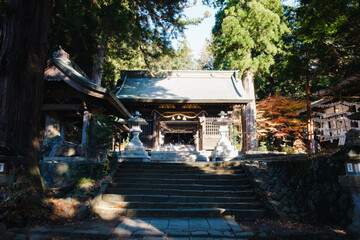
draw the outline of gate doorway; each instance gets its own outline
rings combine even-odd
[[[199,127],[199,121],[160,121],[159,136],[160,137],[159,142],[160,147],[166,149],[177,150],[189,150],[193,151],[199,147],[195,146],[199,144],[197,131]]]
[[[170,144],[170,143],[174,145],[176,144],[183,145],[194,145],[195,143],[194,138],[194,134],[190,133],[165,133],[164,144]]]

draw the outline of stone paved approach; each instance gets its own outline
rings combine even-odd
[[[243,230],[233,218],[127,218],[114,229],[113,234],[114,237],[129,237],[144,236],[162,237],[164,236],[177,238],[179,237],[192,238],[199,237],[208,239],[211,238],[227,238],[248,237],[252,236],[252,233],[242,231]]]
[[[27,229],[16,229],[8,231],[8,239],[59,239],[55,237],[61,237],[61,239],[142,239],[142,240],[149,239],[185,240],[216,239],[239,239],[237,240],[251,239],[255,235],[251,232],[245,232],[233,218],[124,218],[120,224],[111,228],[102,228],[99,226],[95,228],[90,225],[88,229],[72,227],[53,228],[49,227],[39,227]]]

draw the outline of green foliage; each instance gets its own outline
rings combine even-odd
[[[209,6],[216,7],[214,8],[219,7],[224,6],[224,5],[226,1],[227,0],[202,0],[202,3]]]
[[[305,78],[309,76],[311,92],[315,92],[334,85],[346,76],[350,76],[358,71],[360,64],[359,50],[360,30],[360,4],[354,0],[336,0],[329,2],[318,0],[311,1],[307,0],[300,0],[297,8],[286,6],[283,11],[279,1],[211,0],[203,0],[209,5],[221,6],[221,10],[217,14],[215,26],[213,30],[214,41],[213,50],[215,57],[215,67],[221,69],[241,69],[240,73],[250,67],[259,72],[254,76],[257,95],[261,99],[279,93],[286,95],[304,96],[305,92]],[[280,25],[271,24],[280,19]]]
[[[60,0],[55,2],[54,13],[50,29],[50,46],[54,48],[60,45],[65,49],[85,72],[91,73],[93,68],[93,64],[97,64],[100,60],[96,54],[99,47],[104,49],[104,69],[103,73],[104,85],[112,87],[119,76],[119,71],[125,69],[144,69],[148,64],[148,59],[158,59],[160,55],[168,54],[171,50],[170,38],[180,36],[187,24],[196,24],[202,19],[188,19],[184,17],[183,10],[191,5],[190,1],[168,0],[150,1],[144,0],[134,1],[128,0],[116,1],[100,0],[94,1],[80,0]]]
[[[109,174],[114,167],[117,162],[117,156],[115,155],[111,155],[109,154],[107,158],[103,159],[102,158],[102,162],[95,162],[82,165],[76,165],[76,174],[75,174],[71,176],[71,181],[75,182],[75,186],[80,186],[83,182],[84,184],[94,182],[92,181],[97,181],[101,179],[105,176]]]
[[[18,179],[13,183],[12,187],[4,187],[0,189],[0,221],[3,220],[8,227],[20,226],[24,226],[29,220],[37,220],[46,217],[50,214],[50,207],[48,203],[42,200],[39,193],[28,178],[24,177],[18,177]]]
[[[99,156],[100,158],[101,153],[105,153],[111,148],[112,144],[113,137],[115,130],[113,123],[112,117],[104,114],[96,114],[98,115],[93,115],[93,120],[88,132],[90,141],[89,140],[88,148],[88,152],[89,156],[98,158]]]
[[[263,141],[261,142],[260,143],[260,147],[259,145],[258,151],[263,151],[264,152],[268,151],[267,146],[267,142]]]
[[[94,185],[95,185],[96,182],[93,178],[89,177],[79,177],[76,182],[77,182],[75,187],[78,189],[84,188],[86,187],[90,187]]]
[[[236,140],[235,141],[236,149],[241,150],[241,138],[240,138],[238,129],[236,124],[234,122],[232,125],[232,139]]]
[[[299,8],[285,7],[285,14],[288,24],[292,31],[287,35],[283,39],[287,51],[275,58],[275,64],[270,70],[269,74],[255,78],[258,96],[263,98],[269,95],[279,93],[290,95],[296,95],[300,96],[305,94],[305,78],[309,76],[311,92],[315,92],[336,84],[343,78],[350,75],[358,71],[360,63],[359,58],[359,46],[360,32],[359,28],[360,20],[360,11],[358,1],[338,0],[327,2],[319,0],[312,1],[304,0],[299,2]]]
[[[205,44],[202,48],[200,53],[200,57],[197,60],[197,69],[202,70],[213,70],[214,68],[214,57],[212,51],[211,52],[212,40],[207,39]]]
[[[189,46],[188,42],[186,40],[182,41],[181,41],[178,47],[173,53],[159,57],[159,59],[154,59],[153,61],[149,61],[150,69],[157,70],[193,70],[195,67],[195,63],[193,59],[192,51]]]
[[[358,71],[360,62],[359,54],[360,50],[359,42],[360,38],[360,5],[358,1],[352,0],[337,0],[326,2],[319,0],[308,1],[304,0],[300,2],[300,7],[296,10],[298,27],[294,32],[298,40],[302,45],[301,53],[307,53],[307,64],[311,77],[319,79],[324,78],[329,79],[329,83],[336,83],[340,78]]]
[[[65,140],[71,142],[80,144],[81,143],[82,133],[82,126],[78,124],[80,123],[78,122],[77,121],[78,126],[75,125],[75,124],[67,122],[64,123],[65,131]]]
[[[107,159],[104,159],[103,168],[104,175],[106,175],[110,174],[111,170],[113,170],[115,166],[118,161],[118,158],[116,153],[112,154],[109,154]]]
[[[282,36],[290,32],[284,20],[283,13],[283,8],[279,0],[256,1],[234,0],[228,0],[226,4],[216,15],[216,22],[213,30],[214,44],[213,48],[215,60],[214,64],[216,69],[239,69],[240,77],[245,71],[250,70],[254,73],[264,73],[269,71],[270,66],[274,64],[274,56],[283,51],[282,46]]]
[[[87,177],[83,177],[79,179],[78,184],[94,184],[95,182],[95,180],[91,178]]]
[[[9,5],[8,0],[0,0],[0,14],[6,13],[9,9],[10,8]]]
[[[295,152],[294,148],[290,146],[286,146],[282,148],[281,151],[282,152],[286,152],[288,154],[294,154]]]
[[[187,41],[182,41],[176,50],[170,51],[170,49],[163,50],[157,46],[149,46],[146,51],[152,55],[144,54],[140,48],[134,49],[128,46],[125,42],[121,48],[121,49],[114,47],[109,47],[104,64],[104,70],[103,85],[110,89],[114,89],[116,82],[115,80],[120,79],[121,70],[125,70],[129,69],[134,70],[148,69],[153,70],[191,70],[195,68],[192,52]],[[114,44],[114,42],[110,42],[107,44]]]

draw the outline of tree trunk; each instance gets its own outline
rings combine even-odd
[[[96,50],[95,60],[93,64],[92,79],[94,83],[99,85],[101,86],[103,70],[103,66],[104,54],[105,49],[104,48],[105,42],[104,37],[98,45],[97,43]]]
[[[311,69],[310,68],[310,63],[309,65],[310,60],[309,59],[309,54],[307,50],[306,52],[307,65],[306,80],[306,93],[307,111],[307,144],[308,156],[310,156],[312,152],[312,136],[313,136],[311,120],[311,112],[310,93],[310,78],[309,73]]]
[[[257,151],[258,149],[258,135],[257,133],[256,114],[255,91],[254,86],[253,74],[250,68],[243,73],[242,80],[245,92],[248,94],[249,98],[250,98],[254,99],[244,107],[244,111],[246,128],[245,134],[246,132],[246,150]]]
[[[0,117],[0,128],[4,131],[5,145],[13,151],[25,157],[25,171],[31,178],[36,186],[44,190],[44,184],[40,172],[38,162],[40,117],[42,105],[43,89],[43,76],[48,46],[47,45],[47,36],[50,20],[50,14],[52,6],[52,0],[9,0],[10,10],[4,21],[2,27],[3,41],[0,47],[0,94],[1,100]]]

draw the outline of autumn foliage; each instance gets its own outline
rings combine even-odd
[[[283,150],[280,148],[288,147],[288,148],[293,146],[295,141],[302,142],[305,128],[305,120],[297,114],[298,110],[305,108],[306,101],[292,98],[288,96],[284,96],[277,94],[266,98],[257,103],[257,118],[259,138],[260,142],[265,142],[268,149],[275,150]]]

